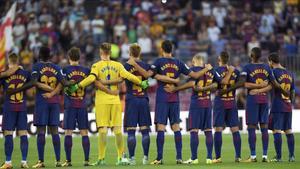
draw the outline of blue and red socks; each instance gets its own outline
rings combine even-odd
[[[255,128],[248,128],[248,141],[251,153],[252,158],[253,157],[256,156],[256,137]]]
[[[146,130],[141,130],[142,136],[142,145],[144,153],[145,154],[143,155],[148,157],[149,153],[150,142],[149,129],[144,129]]]
[[[27,160],[28,148],[28,139],[27,135],[24,135],[20,136],[20,146],[22,157],[22,161],[26,161]]]
[[[268,129],[266,128],[261,128],[262,140],[263,152],[263,156],[267,156],[268,150],[269,138]]]
[[[277,159],[281,159],[282,155],[282,137],[281,133],[275,133],[273,134],[274,140],[274,144],[276,153],[276,157]]]
[[[52,141],[54,148],[55,153],[56,161],[60,161],[60,145],[61,147],[60,143],[60,139],[59,134],[52,134]]]
[[[174,137],[176,149],[176,158],[177,160],[181,160],[182,158],[182,138],[181,131],[175,131],[174,133]]]
[[[217,130],[214,134],[214,143],[215,151],[216,159],[219,159],[221,156],[222,138],[222,132],[218,131]]]
[[[235,149],[235,158],[241,158],[241,138],[240,133],[241,132],[237,131],[233,133],[232,134],[234,147]]]
[[[66,156],[66,160],[70,162],[71,162],[71,154],[73,142],[72,141],[72,135],[66,135],[65,138],[64,143],[64,147]]]
[[[135,153],[136,143],[136,137],[135,135],[136,131],[134,130],[129,130],[127,131],[128,135],[127,140],[127,144],[129,152],[129,156],[130,158],[134,157]]]
[[[45,139],[45,133],[39,133],[37,137],[37,142],[38,154],[39,160],[43,162],[44,160],[44,152],[46,140]]]
[[[198,150],[199,141],[198,132],[190,132],[190,143],[191,155],[191,159],[194,160],[198,158],[197,156]]]
[[[88,136],[82,136],[82,145],[84,153],[85,161],[89,161],[90,147],[90,141]]]
[[[289,152],[289,157],[293,157],[294,155],[294,146],[295,148],[294,134],[290,133],[292,134],[286,134],[287,141]]]
[[[157,150],[157,156],[156,160],[162,160],[163,156],[163,152],[164,140],[165,135],[164,137],[164,131],[158,131],[157,134],[156,142]]]
[[[11,135],[6,135],[5,138],[5,144],[4,142],[5,148],[4,146],[6,158],[6,162],[10,162],[11,161],[14,144],[13,141],[13,136]]]
[[[212,159],[213,142],[213,140],[212,131],[205,131],[206,141],[207,155],[207,159]]]

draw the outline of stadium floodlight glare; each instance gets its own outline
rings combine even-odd
[[[166,3],[168,1],[166,0],[162,0],[162,3]]]

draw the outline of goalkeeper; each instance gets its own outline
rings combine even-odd
[[[99,135],[98,148],[98,160],[95,165],[105,165],[105,157],[107,137],[108,128],[111,128],[115,136],[117,150],[118,154],[118,158],[117,165],[125,165],[129,164],[128,159],[124,157],[124,143],[122,133],[122,109],[120,99],[118,93],[118,85],[122,79],[122,78],[127,79],[140,86],[145,90],[148,86],[148,81],[142,81],[138,78],[126,70],[121,63],[114,61],[110,60],[111,50],[111,44],[107,43],[100,44],[100,54],[101,60],[98,62],[92,65],[91,72],[89,76],[77,84],[73,85],[66,89],[66,93],[70,94],[74,92],[80,88],[84,88],[94,82],[97,88],[95,100],[96,122],[98,130]],[[102,89],[108,88],[112,91],[116,91],[115,95],[112,93],[108,93]],[[106,87],[102,88],[104,84]]]

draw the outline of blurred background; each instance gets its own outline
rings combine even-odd
[[[270,52],[278,52],[282,57],[283,64],[299,78],[300,68],[300,28],[299,0],[168,0],[166,4],[158,0],[26,0],[17,0],[17,13],[14,21],[13,32],[15,46],[13,50],[20,55],[22,64],[26,70],[31,70],[32,64],[36,62],[40,46],[45,45],[51,48],[53,57],[52,61],[63,67],[68,64],[66,54],[67,50],[74,46],[80,47],[82,53],[81,64],[88,67],[94,62],[99,61],[98,47],[100,43],[107,41],[115,44],[113,54],[114,58],[124,63],[128,58],[128,48],[131,43],[140,43],[142,50],[142,59],[150,64],[160,55],[159,45],[163,39],[173,40],[175,48],[174,56],[191,65],[191,59],[193,55],[199,53],[205,57],[209,63],[217,67],[216,58],[221,51],[228,51],[231,57],[231,63],[239,69],[249,61],[249,49],[258,46],[262,48],[264,62]],[[188,110],[191,91],[180,92],[181,104],[181,110]],[[0,15],[2,20],[9,8],[16,1],[10,0],[0,0]],[[156,80],[151,80],[151,86],[149,91],[151,110],[154,110],[156,84]],[[27,90],[29,113],[34,113],[34,97],[35,89]],[[94,87],[92,86],[87,89],[87,99],[89,111],[93,110]],[[243,110],[245,103],[245,90],[241,89],[237,93],[238,107]],[[300,108],[300,100],[298,96],[294,108]],[[125,86],[121,88],[121,99],[124,100]],[[4,99],[1,91],[0,98]],[[297,79],[296,85],[300,84]]]

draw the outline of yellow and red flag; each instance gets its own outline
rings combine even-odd
[[[14,46],[13,37],[13,28],[12,30],[13,25],[13,21],[15,17],[16,9],[16,4],[15,2],[7,13],[2,22],[0,26],[0,71],[4,70],[5,68],[6,52],[10,51],[13,47]]]

